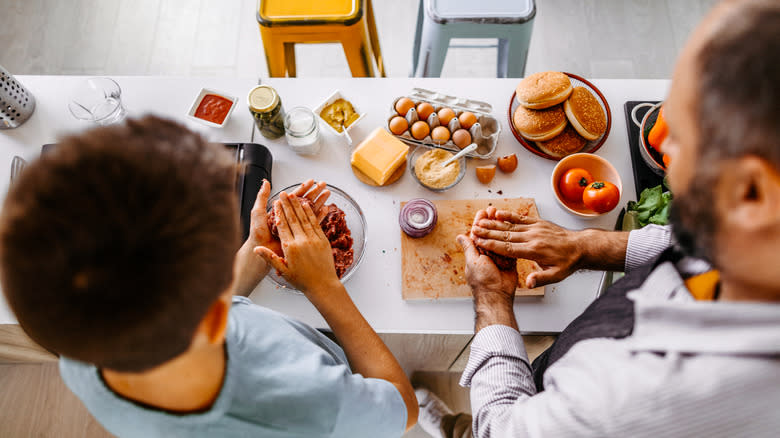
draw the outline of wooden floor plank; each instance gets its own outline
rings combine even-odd
[[[19,325],[13,324],[2,324],[0,327],[0,364],[7,363],[36,363],[57,361],[57,357],[36,343],[26,335]]]
[[[60,379],[57,362],[48,364],[0,365],[0,425],[2,425],[2,436],[9,437],[95,438],[112,437],[89,413],[80,401],[69,390]]]

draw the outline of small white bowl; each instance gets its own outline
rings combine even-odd
[[[581,168],[586,170],[591,174],[595,181],[607,181],[612,183],[617,187],[622,199],[623,188],[622,187],[622,181],[618,172],[613,165],[603,158],[594,154],[588,153],[578,153],[568,156],[560,160],[553,170],[551,178],[552,189],[556,199],[563,209],[574,215],[587,219],[592,219],[610,212],[598,213],[589,209],[582,203],[573,203],[564,198],[558,186],[560,178],[569,170],[573,168]]]
[[[361,113],[353,100],[346,98],[339,90],[335,90],[330,96],[317,107],[313,111],[322,125],[329,131],[335,135],[343,137],[345,135],[343,131],[346,131],[347,133],[363,119],[366,113]],[[356,120],[341,132],[337,131],[324,120],[320,115],[323,109],[334,102],[339,99],[343,99],[351,103],[355,111],[360,116]]]
[[[225,93],[215,90],[206,88],[202,88],[192,104],[187,114],[188,118],[189,118],[207,126],[217,128],[222,128],[228,121],[234,109],[237,105],[238,99]],[[217,124],[197,117],[195,117],[195,113],[206,95],[215,95],[230,100],[232,103],[230,108],[225,118],[221,124]]]

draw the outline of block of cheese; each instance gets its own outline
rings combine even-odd
[[[372,132],[366,139],[357,146],[352,155],[351,160],[352,165],[354,166],[379,185],[384,185],[390,177],[404,162],[408,153],[409,147],[380,126]]]

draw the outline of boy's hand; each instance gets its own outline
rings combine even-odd
[[[294,286],[308,295],[332,289],[332,285],[339,282],[335,268],[331,246],[320,226],[320,220],[309,205],[304,205],[297,199],[282,191],[278,200],[274,204],[275,215],[284,258],[279,257],[272,249],[265,246],[259,246],[254,249],[255,253],[260,255],[288,281]]]
[[[267,212],[266,208],[270,193],[271,187],[269,181],[265,180],[259,191],[254,205],[251,211],[250,233],[248,239],[253,248],[256,246],[265,246],[270,248],[280,254],[281,252],[281,247],[278,241],[272,237],[267,224]],[[324,206],[331,192],[325,188],[327,183],[323,182],[316,183],[310,179],[299,186],[291,195],[301,197],[305,197],[311,201],[320,220],[324,217],[327,211]]]
[[[254,248],[261,246],[266,247],[277,253],[282,254],[281,244],[277,239],[273,238],[268,227],[266,207],[271,189],[270,184],[266,179],[259,191],[251,212],[250,230],[248,238],[238,252],[234,268],[234,275],[233,290],[236,295],[248,296],[267,273],[271,266],[254,252]],[[308,180],[302,184],[294,191],[292,195],[309,199],[316,210],[321,215],[320,219],[328,213],[324,205],[330,194],[329,190],[325,189],[326,184],[322,182],[315,184],[313,180]]]

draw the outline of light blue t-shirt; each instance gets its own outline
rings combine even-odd
[[[406,407],[398,390],[389,382],[352,373],[342,349],[328,338],[312,328],[269,309],[254,305],[248,298],[234,297],[229,317],[226,341],[228,359],[225,379],[217,399],[210,410],[198,413],[179,415],[146,407],[117,395],[105,385],[95,366],[64,358],[60,359],[60,372],[65,383],[81,400],[96,419],[109,431],[121,437],[269,437],[273,438],[358,437],[400,437],[404,432],[407,419]]]

